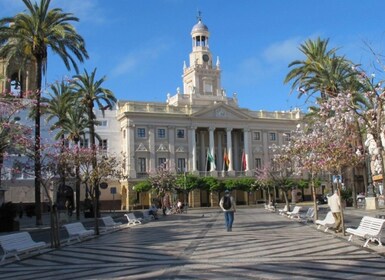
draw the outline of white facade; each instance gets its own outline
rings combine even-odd
[[[114,199],[122,201],[122,208],[129,207],[131,194],[133,185],[156,170],[161,164],[165,164],[176,173],[185,172],[203,176],[225,177],[254,176],[254,170],[270,164],[271,158],[269,147],[273,144],[279,145],[286,142],[291,131],[295,129],[302,116],[299,110],[280,112],[254,111],[239,107],[236,92],[230,98],[221,85],[221,65],[218,57],[214,59],[209,47],[209,31],[200,18],[197,24],[193,26],[191,33],[192,39],[192,50],[189,56],[189,64],[185,63],[182,71],[183,89],[178,89],[174,96],[168,94],[164,103],[147,102],[119,101],[114,110],[106,111],[104,117],[100,111],[95,111],[97,118],[101,123],[96,130],[107,153],[118,155],[122,153],[126,156],[125,169],[128,180],[124,182],[113,182],[113,186],[117,187],[117,195]],[[24,197],[15,197],[20,191],[8,189],[5,195],[5,201],[14,201],[33,202],[33,178],[29,182],[19,181],[24,188],[31,188],[25,192]],[[102,190],[101,201],[112,200],[110,189]],[[213,156],[216,164],[209,164],[208,153]],[[48,130],[42,129],[42,135],[48,135]],[[229,158],[229,164],[225,165],[225,157]],[[16,180],[11,186],[20,185]]]
[[[192,30],[192,50],[189,57],[189,65],[184,64],[183,71],[183,93],[179,88],[174,96],[168,95],[165,103],[142,102],[119,101],[117,119],[120,123],[122,151],[127,155],[127,175],[133,179],[144,177],[155,170],[161,163],[166,162],[170,168],[176,172],[185,172],[220,177],[224,176],[253,175],[254,168],[269,165],[271,158],[268,147],[273,144],[282,144],[301,118],[301,114],[299,110],[288,112],[275,112],[253,111],[239,107],[236,93],[232,97],[228,97],[225,90],[221,86],[221,71],[218,57],[214,66],[212,55],[209,48],[209,32],[207,27],[199,20]],[[208,152],[215,157],[215,166],[208,164],[207,156]],[[229,157],[230,163],[228,167],[223,163],[225,154]]]

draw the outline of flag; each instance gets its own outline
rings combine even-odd
[[[225,168],[228,168],[230,163],[230,162],[226,149],[224,151],[224,156],[223,161],[224,159]]]
[[[215,161],[213,155],[212,156],[210,152],[208,148],[207,153],[207,158],[210,163],[213,167],[215,170]]]
[[[246,160],[246,156],[244,151],[243,150],[242,157],[242,170],[245,171],[247,166]]]

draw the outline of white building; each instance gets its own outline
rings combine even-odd
[[[278,112],[253,111],[239,107],[236,93],[229,97],[221,85],[221,70],[219,58],[214,59],[209,47],[210,32],[200,18],[191,30],[192,50],[189,56],[189,64],[184,63],[183,70],[183,89],[178,88],[176,94],[172,96],[168,93],[166,103],[119,101],[117,115],[117,120],[120,124],[121,149],[127,156],[126,170],[129,180],[122,184],[122,207],[129,205],[129,194],[133,185],[140,179],[147,176],[162,164],[166,162],[170,168],[176,172],[187,172],[203,176],[226,177],[253,176],[255,168],[270,164],[271,156],[269,149],[269,145],[285,143],[301,118],[301,111]],[[191,206],[213,205],[209,195],[199,194],[193,203],[191,196],[189,201]],[[208,153],[215,158],[215,164],[208,164]],[[226,154],[229,160],[229,166],[225,168],[224,158]],[[148,201],[142,203],[147,205]]]
[[[115,110],[106,112],[103,118],[100,112],[96,113],[101,123],[96,132],[100,135],[107,152],[117,154],[123,152],[126,156],[125,172],[129,179],[122,182],[116,182],[112,185],[117,188],[116,200],[120,202],[120,209],[128,209],[132,198],[137,198],[142,206],[149,206],[152,197],[147,194],[138,194],[132,189],[135,184],[156,170],[162,164],[167,164],[170,169],[176,172],[186,172],[202,176],[210,176],[222,178],[245,176],[254,177],[254,170],[270,164],[271,158],[269,147],[273,144],[284,144],[302,117],[300,110],[281,112],[254,111],[239,107],[236,92],[229,97],[221,85],[221,65],[218,57],[214,58],[209,46],[210,31],[199,17],[198,23],[194,25],[191,32],[192,40],[192,50],[189,56],[189,63],[183,63],[183,87],[172,96],[168,94],[164,103],[150,102],[119,101]],[[215,201],[211,194],[199,192],[190,193],[189,206],[205,206],[214,205]],[[109,204],[112,199],[111,189],[102,190],[101,200],[102,208],[108,208],[102,203]],[[214,157],[215,164],[208,164],[208,153]],[[6,194],[6,200],[14,199],[10,190]],[[237,199],[243,200],[244,194],[237,194]],[[229,160],[229,165],[225,166],[225,155]]]

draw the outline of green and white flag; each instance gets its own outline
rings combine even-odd
[[[207,149],[207,158],[210,163],[213,167],[215,170],[216,165],[215,167],[215,160],[212,154],[211,154],[209,149]]]

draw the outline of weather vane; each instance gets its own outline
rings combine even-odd
[[[201,13],[202,14],[200,10],[198,8],[197,15],[197,20],[199,21],[203,20],[202,19]]]

